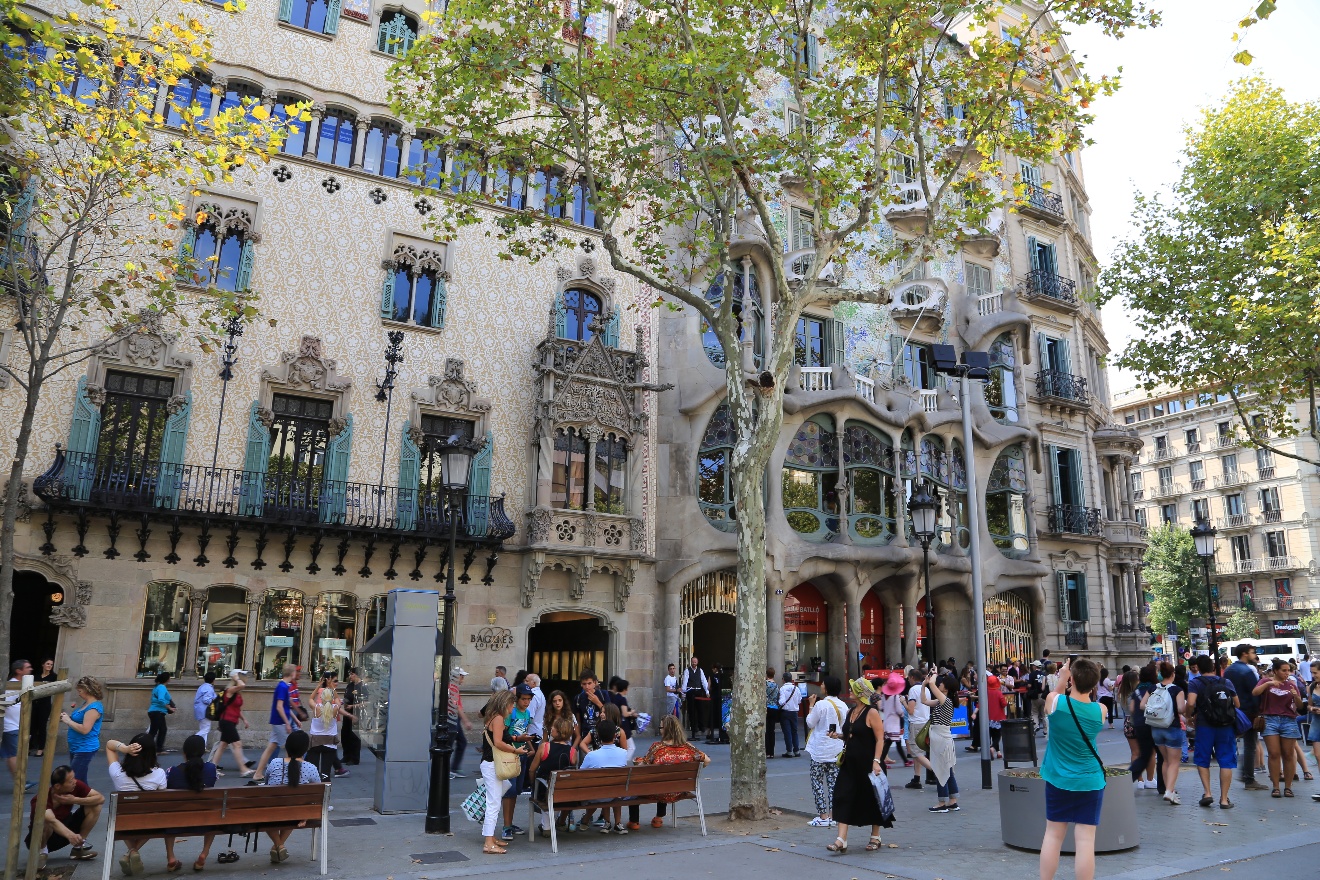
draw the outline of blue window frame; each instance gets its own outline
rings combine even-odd
[[[348,168],[351,164],[354,142],[354,118],[347,113],[339,111],[329,111],[321,121],[316,157],[320,161]]]

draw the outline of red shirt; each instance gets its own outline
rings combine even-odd
[[[1290,679],[1280,682],[1272,680],[1268,688],[1257,697],[1260,714],[1293,717],[1297,716],[1294,694],[1298,693],[1296,686]]]
[[[243,704],[243,699],[241,691],[236,691],[234,695],[226,702],[219,719],[223,721],[237,723],[240,719],[240,715]]]
[[[55,798],[56,793],[53,788],[48,792],[47,809],[53,810],[56,818],[62,823],[68,819],[76,805],[65,803],[56,803]],[[92,789],[85,782],[75,780],[74,790],[70,793],[73,797],[82,798],[88,797],[92,793]],[[31,830],[35,815],[37,798],[34,794],[30,802],[30,810],[29,831]]]

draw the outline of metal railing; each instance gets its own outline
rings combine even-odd
[[[1180,483],[1170,481],[1170,482],[1160,482],[1153,493],[1153,498],[1169,497],[1179,495],[1185,492],[1184,486]]]
[[[1268,509],[1263,512],[1263,521],[1266,523],[1278,523],[1282,521],[1283,517],[1283,513],[1281,509]]]
[[[1087,381],[1084,377],[1076,376],[1061,371],[1048,370],[1037,373],[1036,380],[1037,395],[1070,401],[1082,406],[1089,405],[1090,397],[1087,387]]]
[[[1235,574],[1247,574],[1258,570],[1262,561],[1255,559],[1242,559],[1240,560],[1233,560],[1232,565],[1231,572]]]
[[[57,447],[56,462],[34,481],[34,493],[51,504],[84,504],[109,511],[137,514],[163,514],[247,519],[258,523],[298,525],[332,525],[388,531],[445,534],[450,530],[450,493],[439,490],[366,484],[324,479],[318,467],[290,473],[265,473],[207,466],[138,461],[84,453],[68,453]],[[514,535],[514,526],[503,511],[503,497],[468,496],[455,499],[459,508],[458,531],[464,537],[504,540]]]
[[[1057,534],[1074,534],[1095,536],[1101,534],[1103,523],[1100,509],[1071,505],[1052,505],[1047,510],[1047,517],[1049,532]]]
[[[833,390],[833,378],[832,367],[799,367],[801,377],[800,384],[803,391],[814,392]]]
[[[1064,635],[1065,646],[1079,648],[1084,650],[1088,648],[1088,634],[1086,622],[1078,621],[1069,621],[1065,623],[1067,628]]]
[[[1275,477],[1276,470],[1274,466],[1265,466],[1258,469],[1258,480],[1267,480],[1274,479]]]
[[[1195,492],[1204,490],[1207,481],[1203,478],[1198,479],[1192,479],[1190,482],[1191,490]]]
[[[1253,523],[1254,518],[1251,514],[1231,514],[1218,519],[1217,526],[1223,529],[1237,529],[1250,527]]]
[[[1214,478],[1214,487],[1219,488],[1230,487],[1244,484],[1250,481],[1249,476],[1246,471],[1239,469],[1239,470],[1227,472],[1220,476]]]
[[[1298,557],[1290,556],[1273,556],[1265,558],[1265,570],[1273,572],[1295,570],[1302,567]]]
[[[1147,462],[1158,462],[1168,460],[1176,457],[1176,450],[1171,446],[1158,446],[1147,455]]]
[[[1190,454],[1200,453],[1200,441],[1189,441],[1186,445],[1186,452]]]
[[[1240,445],[1239,440],[1232,434],[1226,435],[1219,435],[1207,441],[1209,449],[1226,449],[1235,448]]]
[[[1076,306],[1078,302],[1075,290],[1075,282],[1056,273],[1040,270],[1031,271],[1026,277],[1024,293],[1028,299],[1047,298],[1071,306]]]
[[[1027,199],[1027,206],[1041,212],[1055,216],[1061,219],[1065,216],[1062,196],[1034,183],[1025,183]]]

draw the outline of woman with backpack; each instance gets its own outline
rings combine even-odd
[[[243,700],[242,691],[246,686],[244,670],[236,669],[230,673],[230,682],[208,708],[208,713],[215,712],[220,732],[219,740],[212,753],[210,759],[217,768],[217,772],[223,775],[219,769],[220,760],[227,746],[232,752],[236,765],[241,771],[240,777],[250,777],[254,772],[247,762],[242,749],[241,736],[238,731],[239,722],[246,730],[250,726],[243,712]]]
[[[1138,754],[1137,758],[1130,763],[1130,769],[1135,789],[1157,788],[1156,775],[1151,766],[1152,758],[1156,756],[1156,749],[1150,728],[1146,722],[1143,707],[1147,696],[1155,690],[1157,675],[1155,668],[1151,663],[1141,668],[1138,674],[1139,683],[1129,695],[1126,705],[1126,709],[1132,721],[1132,738],[1136,742]],[[1143,781],[1143,776],[1152,777],[1147,781]]]
[[[1141,708],[1153,742],[1159,752],[1162,764],[1163,798],[1169,805],[1181,805],[1176,789],[1176,784],[1186,740],[1181,724],[1181,718],[1186,714],[1186,696],[1184,691],[1174,683],[1175,667],[1168,661],[1163,661],[1157,666],[1161,681],[1142,699]]]

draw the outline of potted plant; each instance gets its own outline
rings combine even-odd
[[[1046,826],[1045,783],[1037,767],[1002,769],[997,776],[1002,838],[1006,845],[1033,851],[1040,851]],[[1140,845],[1134,795],[1130,775],[1126,767],[1110,767],[1105,770],[1106,784],[1095,848],[1098,853],[1125,850]],[[1061,849],[1066,853],[1074,852],[1073,830],[1070,826]]]

